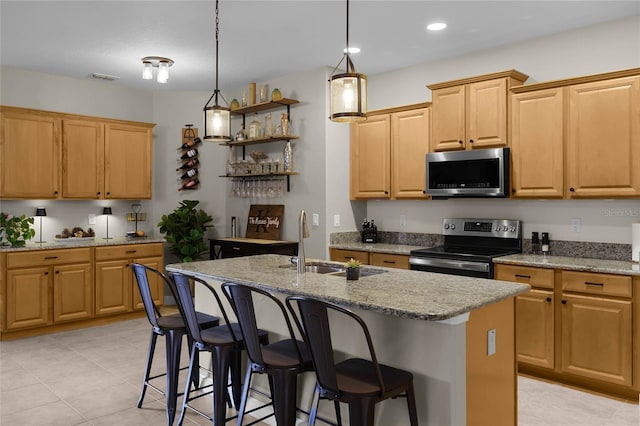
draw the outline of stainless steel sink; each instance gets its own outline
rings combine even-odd
[[[310,272],[314,273],[325,274],[333,273],[344,272],[345,268],[338,266],[327,265],[315,264],[306,264],[306,272]]]
[[[307,263],[306,266],[306,272],[322,274],[329,274],[334,276],[338,276],[345,277],[346,275],[345,266],[323,264],[317,263]],[[365,267],[360,267],[360,276],[363,277],[374,275],[386,272],[385,270]],[[280,265],[281,268],[294,268],[297,266],[294,264]]]

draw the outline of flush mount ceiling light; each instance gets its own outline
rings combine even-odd
[[[349,45],[349,0],[346,0],[346,45],[343,57],[333,71],[329,80],[330,90],[330,120],[338,122],[354,122],[366,119],[367,105],[366,75],[357,72],[355,67],[350,57],[352,51]],[[346,72],[336,72],[342,63],[346,59]]]
[[[153,79],[153,68],[158,68],[157,79],[157,83],[167,83],[169,76],[169,69],[175,62],[169,58],[153,56],[150,56],[142,58],[143,70],[142,75],[142,79],[149,80]]]
[[[219,41],[219,1],[216,0],[215,13],[216,17],[215,21],[216,67],[216,73],[215,90],[203,108],[204,114],[204,135],[203,139],[206,140],[221,142],[227,142],[231,140],[230,131],[230,108],[219,105],[218,98],[220,96],[226,104],[226,100],[222,96],[218,87]],[[209,103],[214,99],[214,105],[209,107]]]
[[[447,24],[442,22],[436,22],[427,25],[427,30],[432,31],[439,31],[445,29],[447,26]]]

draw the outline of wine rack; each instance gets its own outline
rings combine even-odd
[[[198,132],[198,128],[193,128],[193,124],[185,124],[185,128],[182,129],[182,143],[179,149],[181,166],[176,169],[179,175],[181,184],[177,191],[190,190],[195,190],[199,188],[200,183],[198,178],[200,165],[198,147],[202,143],[201,139],[197,136]]]

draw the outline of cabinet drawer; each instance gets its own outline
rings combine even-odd
[[[335,261],[346,262],[352,258],[359,261],[363,264],[369,264],[369,253],[364,251],[351,250],[337,249],[330,249],[330,254],[331,260]]]
[[[152,243],[150,244],[134,244],[114,246],[100,247],[96,247],[96,261],[120,259],[161,256],[163,255],[163,243]]]
[[[628,276],[568,271],[562,271],[562,290],[599,295],[605,295],[625,297],[632,297],[632,278]]]
[[[7,268],[15,268],[39,266],[53,265],[69,263],[82,263],[91,261],[91,248],[88,247],[84,248],[80,248],[53,250],[44,250],[30,251],[15,253],[7,253]]]
[[[517,282],[528,284],[534,287],[548,288],[553,289],[554,287],[554,270],[550,269],[499,264],[495,266],[495,279],[504,281]]]
[[[396,254],[379,253],[370,253],[369,260],[369,265],[403,269],[409,270],[409,256]]]

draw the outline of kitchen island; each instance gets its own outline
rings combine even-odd
[[[380,362],[413,372],[421,425],[516,424],[516,379],[514,329],[514,296],[529,290],[529,285],[482,279],[384,268],[368,268],[375,274],[362,277],[357,281],[346,281],[343,275],[308,273],[298,275],[288,256],[274,255],[257,256],[167,265],[166,270],[198,276],[212,282],[234,281],[264,289],[284,297],[294,294],[311,296],[353,309],[369,326]],[[376,425],[398,425],[408,423],[405,402],[388,400],[376,409]],[[337,350],[350,355],[363,355],[366,348],[364,342],[357,341],[346,331],[334,336]],[[311,400],[314,378],[308,376],[300,388],[300,405],[306,410]],[[197,309],[212,310],[212,305],[205,306],[196,292]],[[321,413],[331,418],[331,403],[321,406]],[[271,332],[284,335],[284,329],[275,325]]]

